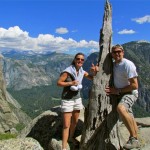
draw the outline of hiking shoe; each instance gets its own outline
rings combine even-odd
[[[140,148],[140,144],[138,140],[134,137],[130,137],[126,144],[122,147],[126,149]]]

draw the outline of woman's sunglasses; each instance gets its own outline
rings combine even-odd
[[[84,59],[78,58],[75,59],[78,60],[84,61]]]

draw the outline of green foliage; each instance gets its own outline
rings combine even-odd
[[[16,136],[18,135],[7,133],[3,134],[0,134],[0,140],[4,140],[14,138],[18,137]]]
[[[136,104],[136,105],[133,106],[133,112],[135,117],[138,118],[149,117],[150,116],[150,112],[147,112],[141,107]]]
[[[15,128],[16,128],[17,131],[21,131],[25,126],[24,124],[20,123],[18,123]]]
[[[36,66],[32,63],[29,63],[27,64],[29,68],[34,68]]]
[[[36,87],[34,87],[31,89],[26,89],[18,91],[14,91],[13,89],[8,89],[9,93],[21,104],[23,111],[25,111],[31,118],[35,118],[38,115],[47,110],[48,110],[53,107],[57,105],[60,105],[60,101],[61,93],[62,88],[57,87],[56,85],[56,81],[52,83],[52,85]]]

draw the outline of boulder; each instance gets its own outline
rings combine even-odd
[[[61,150],[62,140],[62,119],[61,115],[60,106],[56,107],[51,109],[52,110],[46,111],[34,119],[28,126],[23,129],[18,137],[20,138],[31,137],[37,140],[45,150]],[[77,137],[80,141],[80,136],[82,132],[84,111],[81,111],[81,113],[75,133],[75,137]],[[72,147],[72,145],[68,145],[68,150]]]
[[[21,139],[17,139],[1,140],[0,143],[0,149],[3,150],[45,150],[40,146],[39,142],[32,138],[19,138]]]

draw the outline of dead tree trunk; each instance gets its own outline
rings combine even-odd
[[[117,122],[118,120],[118,115],[116,111],[117,101],[116,103],[115,98],[107,96],[105,92],[105,87],[108,85],[112,84],[112,60],[110,56],[111,43],[112,35],[112,11],[110,3],[109,4],[108,0],[106,2],[104,15],[103,20],[103,26],[100,33],[100,37],[99,46],[100,46],[99,61],[98,60],[100,70],[94,78],[92,87],[90,92],[89,103],[87,109],[85,113],[85,118],[83,134],[82,135],[80,149],[83,150],[116,150],[120,149],[120,142],[119,138]]]

